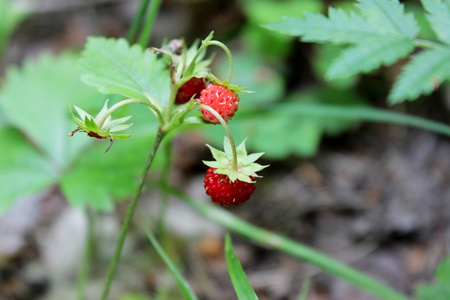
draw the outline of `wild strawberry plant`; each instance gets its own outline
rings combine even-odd
[[[227,53],[231,74],[232,58],[227,46],[209,37],[189,48],[177,39],[158,48],[145,49],[139,45],[132,45],[123,39],[90,38],[77,64],[83,75],[73,68],[74,57],[66,54],[56,57],[45,55],[37,62],[27,61],[21,69],[12,68],[8,71],[6,84],[0,95],[0,108],[5,116],[0,131],[2,155],[0,159],[0,210],[5,210],[21,196],[38,192],[56,185],[73,206],[83,208],[90,206],[100,210],[111,210],[115,199],[124,198],[134,193],[105,285],[103,299],[107,298],[129,224],[150,168],[159,165],[157,151],[163,139],[169,139],[168,134],[187,124],[220,123],[225,129],[224,152],[210,147],[214,161],[205,162],[210,168],[205,177],[205,189],[213,201],[223,206],[246,201],[253,191],[256,173],[265,167],[255,163],[262,153],[248,154],[243,143],[236,147],[231,132],[241,140],[245,140],[246,132],[234,124],[250,124],[255,135],[247,141],[253,146],[276,154],[271,157],[281,157],[301,148],[299,136],[316,144],[321,132],[336,126],[326,126],[331,117],[346,121],[364,120],[400,123],[450,134],[449,126],[407,116],[377,111],[349,101],[348,106],[330,107],[313,103],[318,97],[325,105],[331,93],[314,94],[302,106],[294,101],[265,107],[237,98],[241,96],[269,104],[282,92],[264,89],[272,85],[260,84],[256,95],[242,94],[243,90],[229,83],[230,77],[222,81],[209,70],[210,59],[206,57],[206,48],[217,45]],[[449,2],[422,1],[439,40],[434,42],[417,39],[418,26],[410,14],[405,14],[399,1],[378,0],[374,1],[360,0],[357,6],[358,13],[330,9],[329,17],[316,13],[271,24],[266,27],[309,41],[350,45],[331,66],[327,77],[335,78],[369,71],[390,64],[411,53],[416,46],[428,49],[415,55],[397,84],[403,88],[394,88],[390,98],[392,103],[413,98],[422,93],[427,93],[447,78],[448,24]],[[174,195],[211,219],[257,243],[291,254],[384,299],[407,299],[403,295],[353,269],[295,241],[251,225],[220,207],[202,204],[164,182],[160,187],[165,193]],[[227,238],[226,251],[233,283],[246,282],[241,299],[252,289],[233,256],[231,244]],[[188,299],[196,298],[150,234],[149,238],[166,263]],[[235,68],[257,69],[259,60],[235,60]],[[246,106],[248,112],[256,108],[264,112],[257,118],[238,118]],[[248,1],[245,5],[255,9],[274,4],[269,1]],[[78,81],[80,76],[85,83],[108,95],[109,101]],[[278,3],[282,12],[293,13],[287,1]],[[139,43],[146,46],[149,35],[143,33]],[[279,142],[267,143],[267,135],[279,138]],[[139,182],[134,179],[143,165],[145,166]],[[433,62],[433,68],[424,65],[425,58]],[[272,38],[286,40],[272,31]],[[236,82],[245,85],[246,76]],[[255,13],[253,23],[262,18]],[[303,153],[314,153],[314,149],[306,149]],[[287,139],[286,131],[296,138]],[[161,1],[151,1],[155,8]],[[295,1],[302,8],[306,2]],[[144,161],[145,152],[149,151],[148,160]],[[147,142],[155,143],[150,150]],[[268,76],[276,82],[276,76]]]

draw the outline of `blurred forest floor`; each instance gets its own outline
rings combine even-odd
[[[448,138],[419,130],[389,125],[365,124],[358,129],[337,137],[323,139],[318,154],[308,160],[295,156],[275,161],[267,161],[271,166],[258,183],[256,191],[248,203],[229,210],[251,223],[295,239],[348,263],[399,290],[411,293],[416,284],[430,279],[437,264],[450,251],[450,142]],[[86,222],[82,214],[69,206],[56,189],[20,202],[0,220],[0,300],[44,299],[49,300],[72,299],[75,292],[75,280],[85,236]],[[87,35],[125,36],[139,3],[135,1],[42,0],[30,2],[35,12],[21,24],[12,37],[0,67],[2,75],[9,64],[20,65],[24,57],[37,57],[44,51],[59,52],[65,49],[82,50]],[[297,299],[303,281],[311,275],[312,282],[308,300],[376,299],[288,255],[259,247],[234,234],[235,248],[246,272],[260,299]],[[184,205],[174,200],[169,203],[169,226],[175,246],[173,255],[185,266],[185,275],[201,299],[235,299],[222,251],[223,229],[197,215]],[[232,1],[165,1],[156,24],[152,45],[158,46],[165,37],[174,38],[185,36],[189,40],[206,36],[212,30],[216,30],[218,38],[232,39],[238,27],[246,21],[239,12],[239,4]],[[127,292],[153,295],[160,286],[177,288],[163,267],[148,270],[147,264],[158,259],[148,256],[149,243],[137,225],[129,237],[112,291],[112,300]],[[205,138],[197,133],[186,133],[176,138],[172,175],[174,181],[196,199],[207,200],[203,187],[204,166],[200,162],[205,158]],[[101,216],[98,222],[100,235],[88,288],[89,299],[97,299],[105,273],[126,206],[124,201],[114,212]],[[408,110],[438,121],[449,121],[449,110],[444,109],[445,92],[439,91],[434,97],[410,106]],[[140,204],[140,210],[152,211],[157,193],[149,192]],[[288,77],[289,88],[295,88],[294,79]],[[182,298],[176,293],[167,299]]]

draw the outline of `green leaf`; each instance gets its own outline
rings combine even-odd
[[[190,300],[194,300],[198,299],[192,290],[189,284],[183,277],[169,257],[165,252],[149,229],[146,231],[147,236],[155,249],[168,268],[172,275],[175,279],[181,292],[183,295],[184,299]]]
[[[414,39],[417,35],[419,31],[419,28],[413,15],[409,13],[405,14],[403,5],[397,0],[360,0],[356,5],[360,10],[361,12],[373,26],[380,29],[384,32],[396,36],[403,37],[407,39]]]
[[[435,0],[421,0],[423,5],[428,12],[427,17],[434,31],[437,35],[440,41],[449,45],[450,45],[450,1],[448,0],[439,1]]]
[[[450,281],[450,256],[448,256],[441,262],[437,269],[435,273],[435,276],[439,282],[444,283],[449,283]]]
[[[101,139],[97,146],[79,153],[80,157],[69,171],[63,175],[60,181],[60,185],[64,194],[72,205],[79,208],[84,208],[88,205],[104,211],[111,210],[114,204],[114,200],[121,199],[132,194],[137,186],[140,173],[153,139],[149,134],[136,134],[125,142],[115,141],[111,149],[107,153],[103,153],[110,143]],[[151,128],[146,127],[147,132],[156,132]],[[153,163],[158,164],[158,158]]]
[[[330,7],[328,13],[328,18],[320,13],[305,13],[305,18],[288,17],[283,19],[283,21],[265,24],[264,27],[292,36],[300,36],[302,41],[307,42],[325,43],[330,42],[339,44],[356,43],[360,43],[377,40],[384,37],[383,32],[368,22],[362,17],[354,12],[348,13],[341,9],[335,9]]]
[[[9,124],[20,130],[38,150],[42,152],[55,169],[61,172],[72,163],[82,149],[90,142],[86,139],[68,138],[66,134],[75,127],[70,113],[69,104],[76,103],[86,108],[99,107],[103,101],[103,96],[84,84],[79,80],[80,72],[74,66],[75,56],[66,53],[57,57],[45,54],[37,60],[26,60],[20,69],[13,67],[7,70],[5,86],[0,93],[0,106],[4,113]]]
[[[96,87],[101,92],[107,94],[120,94],[126,97],[131,98],[147,99],[146,94],[150,95],[158,100],[162,103],[167,103],[170,91],[170,84],[169,71],[166,65],[162,59],[158,59],[157,55],[149,51],[145,51],[138,45],[131,46],[123,39],[108,39],[101,37],[91,37],[88,41],[85,49],[82,53],[82,57],[77,64],[85,74],[82,76],[82,80],[89,85]]]
[[[336,58],[334,62],[329,68],[326,74],[327,79],[331,80],[344,77],[349,77],[361,72],[366,73],[376,69],[383,65],[387,66],[393,64],[399,59],[404,57],[414,50],[414,45],[412,41],[408,40],[387,37],[384,39],[373,43],[361,45],[361,44],[348,48],[342,52],[340,57]]]
[[[435,272],[435,282],[430,284],[428,283],[419,285],[416,290],[416,300],[446,300],[450,298],[450,285],[448,284],[450,281],[450,257],[446,257],[439,265]]]
[[[235,290],[237,296],[239,300],[245,300],[258,299],[249,281],[235,252],[229,234],[226,234],[225,239],[225,252],[227,265],[229,274]]]
[[[18,131],[11,128],[0,127],[0,147],[1,151],[0,160],[0,214],[6,211],[18,198],[30,195],[41,191],[52,185],[56,180],[57,176],[55,172],[41,154],[33,148],[23,136]]]
[[[400,77],[395,83],[393,88],[389,96],[388,100],[390,104],[396,104],[404,101],[405,100],[413,100],[422,95],[430,94],[433,91],[444,81],[450,79],[450,48],[439,47],[431,50],[426,50],[413,56],[410,63],[406,65]]]

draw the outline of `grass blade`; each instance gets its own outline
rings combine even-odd
[[[177,269],[175,265],[164,251],[153,235],[150,230],[147,229],[146,232],[147,236],[155,249],[160,256],[175,279],[185,299],[190,300],[196,300],[198,299],[192,290],[188,282],[185,280]]]
[[[182,200],[201,214],[229,229],[261,245],[278,250],[304,260],[318,267],[324,271],[334,276],[345,280],[353,285],[382,299],[389,300],[407,300],[407,297],[361,272],[313,249],[298,242],[275,233],[265,230],[246,222],[223,209],[210,204],[201,203],[191,198],[187,195],[173,188],[167,187],[161,187],[166,191]]]
[[[253,289],[250,283],[234,250],[229,233],[225,237],[225,250],[226,260],[230,277],[239,300],[257,300],[258,298]]]

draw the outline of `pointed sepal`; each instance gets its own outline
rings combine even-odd
[[[265,153],[256,153],[248,155],[245,146],[245,140],[238,146],[236,147],[237,163],[236,171],[233,168],[233,155],[232,146],[228,138],[224,137],[224,151],[218,150],[209,145],[207,145],[213,155],[214,161],[202,161],[208,166],[216,169],[214,173],[227,175],[233,183],[236,179],[246,182],[253,183],[255,177],[260,177],[256,173],[269,166],[267,165],[261,165],[255,162]]]

